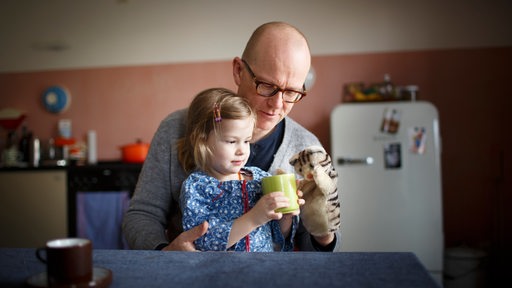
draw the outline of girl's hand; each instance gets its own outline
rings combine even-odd
[[[276,209],[290,206],[289,205],[289,201],[283,192],[272,192],[261,197],[256,204],[250,211],[250,212],[254,213],[255,220],[261,225],[271,220],[278,220],[282,218],[283,214],[279,212],[275,212]]]

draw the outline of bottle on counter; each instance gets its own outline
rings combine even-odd
[[[89,165],[93,165],[97,164],[97,135],[95,130],[89,130],[87,134],[87,162]]]
[[[40,141],[37,137],[33,137],[32,141],[31,139],[30,152],[30,165],[33,167],[38,167],[40,163],[41,155],[40,145]]]
[[[2,153],[2,164],[8,167],[18,166],[19,164],[20,157],[17,142],[18,144],[16,132],[14,131],[9,131],[5,149]]]
[[[21,136],[19,142],[18,148],[20,155],[20,162],[27,163],[30,161],[30,149],[32,137],[32,133],[28,130],[26,126],[23,126],[22,129]]]

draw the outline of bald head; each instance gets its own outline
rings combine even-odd
[[[258,27],[253,33],[250,38],[242,55],[242,58],[252,62],[272,61],[273,60],[285,61],[287,57],[297,56],[303,59],[309,67],[310,63],[310,51],[308,42],[304,35],[295,27],[285,22],[269,22]]]

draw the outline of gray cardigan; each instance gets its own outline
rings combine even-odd
[[[137,185],[128,210],[123,221],[123,233],[131,249],[155,249],[160,245],[169,242],[182,231],[181,224],[181,215],[175,215],[180,210],[178,206],[181,185],[187,176],[179,164],[176,147],[176,140],[183,136],[187,109],[182,109],[167,116],[161,123],[155,134],[138,180]],[[285,117],[285,131],[282,143],[275,156],[269,172],[273,174],[279,168],[291,173],[293,169],[288,160],[296,153],[311,145],[321,145],[317,137],[289,117]],[[295,243],[300,251],[314,250],[309,234],[301,224],[295,236]],[[338,230],[334,251],[340,251],[340,234]],[[167,231],[168,227],[175,227],[168,230],[178,230],[176,231]]]

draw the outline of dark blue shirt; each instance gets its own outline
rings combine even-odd
[[[251,153],[248,161],[246,166],[255,166],[265,171],[268,171],[274,159],[274,156],[278,149],[282,141],[284,134],[284,121],[280,121],[272,133],[268,135],[262,139],[250,145]]]

